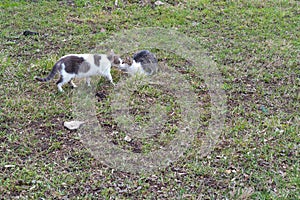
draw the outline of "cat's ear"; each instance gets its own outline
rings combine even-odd
[[[114,58],[113,58],[115,54],[114,53],[113,49],[111,49],[111,50],[107,52],[107,56],[110,61],[113,61]]]
[[[107,54],[108,55],[115,55],[114,50],[112,49],[108,51]]]
[[[113,59],[114,64],[118,65],[121,64],[121,61],[119,56],[115,55],[114,54]]]
[[[107,50],[106,54],[108,59],[111,61],[112,61],[113,57],[112,51],[111,50]]]

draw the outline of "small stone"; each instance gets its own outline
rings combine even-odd
[[[126,135],[124,139],[126,142],[131,142],[133,140],[128,136]]]
[[[79,128],[83,123],[84,125],[84,122],[82,121],[71,121],[69,122],[64,122],[64,126],[68,129],[71,130],[75,130]]]
[[[163,5],[166,4],[161,1],[156,1],[154,4],[157,6]]]
[[[8,168],[12,168],[16,166],[14,165],[6,165],[3,167]]]

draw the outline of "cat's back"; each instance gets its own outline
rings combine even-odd
[[[142,64],[153,63],[157,63],[157,60],[154,54],[147,50],[142,50],[134,54],[133,59],[136,60],[134,61],[138,63],[140,62]]]
[[[73,57],[74,59],[75,57],[82,58],[85,60],[87,60],[90,56],[91,58],[92,54],[68,54],[62,57],[60,58],[62,59],[69,58]]]
[[[106,54],[69,54],[60,58],[60,61],[64,62],[65,61],[75,61],[76,63],[81,62],[89,63],[89,66],[90,64],[93,68],[95,66],[100,67],[101,64],[105,66],[110,63],[109,62],[109,61]]]

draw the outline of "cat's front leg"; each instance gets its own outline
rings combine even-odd
[[[73,88],[77,88],[77,85],[71,80],[70,79],[69,83]]]
[[[115,86],[115,82],[114,84],[112,77],[110,73],[109,73],[105,75],[107,79],[111,82],[113,86]]]
[[[86,82],[89,87],[91,86],[90,81],[91,83],[91,78],[90,77],[86,77]]]
[[[59,92],[64,92],[64,90],[62,88],[62,84],[57,84],[57,85]]]

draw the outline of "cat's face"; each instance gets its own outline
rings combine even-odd
[[[129,64],[125,63],[121,63],[118,68],[119,69],[122,71],[127,71],[127,69],[131,66]]]
[[[120,58],[120,64],[118,68],[120,70],[126,72],[131,65],[132,64],[132,60],[128,57],[125,57],[124,60]]]

